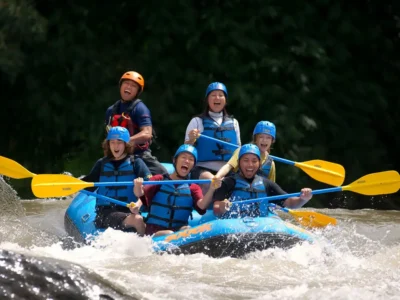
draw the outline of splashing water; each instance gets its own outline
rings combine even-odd
[[[312,230],[320,238],[316,244],[302,243],[288,250],[274,249],[254,253],[243,259],[226,258],[214,259],[201,254],[191,255],[158,255],[151,251],[151,238],[141,238],[134,234],[109,229],[95,239],[92,245],[69,250],[63,249],[61,242],[52,240],[52,236],[61,236],[60,231],[63,221],[63,213],[69,204],[68,200],[37,200],[23,203],[27,211],[26,217],[18,222],[28,223],[32,230],[15,230],[17,223],[9,224],[7,232],[15,231],[15,237],[0,241],[0,248],[41,258],[60,260],[79,265],[100,277],[102,281],[119,290],[124,294],[141,299],[314,299],[397,299],[400,286],[400,211],[350,210],[317,210],[338,219],[338,226]],[[37,227],[44,228],[56,228],[56,230],[47,230],[47,235],[33,237]]]

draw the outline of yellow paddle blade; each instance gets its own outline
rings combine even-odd
[[[396,193],[400,188],[400,174],[396,171],[392,170],[390,171],[385,171],[376,173],[372,173],[364,176],[355,181],[349,185],[341,187],[344,192],[345,190],[354,192],[366,195],[376,195],[389,194]]]
[[[311,177],[316,180],[333,186],[340,186],[343,184],[345,177],[345,170],[343,166],[339,164],[326,161],[322,160],[311,160],[304,162],[295,162],[295,166],[301,169]]]
[[[33,177],[31,184],[32,191],[35,196],[39,198],[61,197],[71,195],[87,187],[93,187],[95,183],[85,182],[78,179],[67,175],[58,174],[40,174]]]
[[[17,179],[21,179],[26,178],[33,177],[37,174],[32,173],[18,163],[12,160],[2,156],[0,156],[0,174],[11,178]]]
[[[306,227],[316,228],[325,227],[329,225],[335,225],[337,224],[337,220],[335,218],[315,212],[309,211],[297,211],[289,210],[289,213],[302,225]]]

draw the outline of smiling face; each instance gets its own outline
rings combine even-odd
[[[260,167],[260,161],[258,157],[254,154],[248,153],[249,154],[245,154],[240,158],[239,163],[239,169],[242,174],[245,178],[250,179],[254,177]]]
[[[126,145],[124,141],[120,140],[115,140],[115,139],[109,141],[110,149],[113,155],[115,160],[119,160],[125,157],[126,155],[125,151]]]
[[[220,112],[223,110],[226,104],[226,98],[224,92],[220,90],[215,90],[210,93],[207,98],[208,102],[209,109],[213,112],[219,113]]]
[[[122,100],[127,101],[132,101],[137,95],[140,90],[140,85],[135,82],[131,80],[123,80],[120,87],[120,93]]]
[[[261,153],[269,152],[272,144],[273,143],[273,139],[271,135],[267,134],[257,134],[255,138],[255,143],[258,147]]]
[[[194,166],[195,162],[195,159],[193,155],[189,153],[185,152],[179,154],[175,161],[175,169],[177,173],[180,177],[184,177],[188,176],[188,175]]]

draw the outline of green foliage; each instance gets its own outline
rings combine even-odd
[[[400,144],[399,125],[399,33],[399,4],[386,5],[379,1],[357,2],[322,0],[312,2],[220,0],[126,1],[101,3],[97,1],[75,2],[36,1],[36,6],[30,2],[13,0],[1,5],[0,60],[0,73],[7,101],[7,109],[0,122],[7,130],[3,138],[2,154],[17,160],[37,173],[70,171],[76,175],[87,173],[101,153],[100,144],[104,135],[104,116],[106,109],[118,99],[118,79],[125,70],[135,70],[143,74],[146,82],[142,98],[151,110],[161,149],[153,152],[163,161],[169,161],[177,146],[183,142],[186,127],[190,119],[204,109],[204,90],[209,83],[217,80],[226,83],[229,92],[228,110],[239,120],[243,142],[249,142],[254,125],[260,120],[271,120],[278,126],[278,137],[272,154],[297,161],[317,158],[341,163],[346,167],[348,183],[367,173],[389,169],[399,169],[400,162],[395,145]],[[278,164],[278,181],[287,191],[298,190],[301,186],[322,187],[298,170]]]

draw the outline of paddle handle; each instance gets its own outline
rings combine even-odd
[[[269,155],[269,157],[270,157],[275,161],[276,161],[290,165],[294,165],[293,166],[297,163],[296,162],[286,159],[274,156],[275,155]]]
[[[129,204],[125,202],[120,201],[106,196],[96,193],[91,192],[86,190],[81,190],[81,192],[95,197],[98,198],[108,201],[117,205],[124,206],[124,207],[128,207]]]
[[[201,133],[199,138],[204,138],[215,141],[216,142],[220,144],[227,145],[225,146],[233,147],[237,148],[241,146],[234,144],[233,144],[219,139],[208,136],[202,134]]]
[[[287,213],[291,212],[290,211],[290,210],[284,207],[279,206],[273,203],[269,203],[269,207],[276,208],[281,210]]]
[[[301,195],[301,191],[296,193],[286,194],[273,196],[265,197],[254,199],[250,199],[242,201],[232,202],[232,205],[237,204],[241,204],[254,203],[261,202],[266,200],[270,201],[284,199],[292,197],[297,197]],[[342,187],[332,187],[334,188],[329,188],[317,190],[313,190],[312,193],[313,195],[327,193],[342,191]]]
[[[240,146],[224,141],[211,137],[204,135],[200,135],[200,138],[204,138],[215,141],[216,142],[220,144],[221,144],[232,147],[236,147],[236,148],[240,147]],[[269,155],[273,160],[284,163],[290,165],[294,165],[297,164],[293,161],[286,159],[278,157],[271,155]]]
[[[172,184],[183,184],[188,183],[186,184],[194,183],[198,184],[209,183],[211,182],[211,179],[200,179],[196,180],[173,180],[153,181],[143,181],[143,185]],[[132,186],[134,185],[133,181],[123,181],[119,182],[97,182],[93,183],[94,188],[95,187],[108,186]]]

